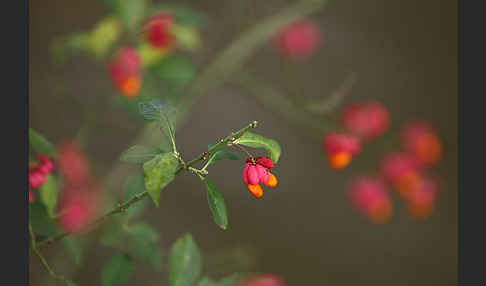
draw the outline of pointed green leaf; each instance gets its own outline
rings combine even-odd
[[[41,200],[46,207],[48,213],[51,218],[55,215],[55,209],[57,204],[58,194],[58,184],[55,178],[50,174],[46,175],[46,180],[44,184],[39,187],[40,196]]]
[[[217,286],[217,285],[214,281],[207,277],[204,277],[198,281],[196,285],[197,286]]]
[[[130,163],[145,163],[145,162],[150,160],[156,155],[160,153],[158,148],[148,147],[141,145],[134,145],[123,152],[120,156],[120,161]]]
[[[101,277],[102,286],[113,286],[122,285],[128,281],[134,270],[134,264],[132,259],[128,255],[124,254],[118,254],[113,256],[107,261],[105,263],[102,268]]]
[[[160,251],[161,251],[157,245],[159,239],[159,235],[156,229],[144,222],[140,222],[129,227],[128,232],[130,235],[131,241],[131,245],[132,253],[139,258],[145,260],[151,264],[155,268],[153,269],[159,270],[161,265],[161,258]]]
[[[79,238],[72,236],[66,236],[62,241],[62,243],[64,247],[71,256],[73,260],[74,264],[81,265],[83,260],[83,249],[80,241]]]
[[[251,132],[247,132],[235,141],[235,143],[254,148],[264,148],[267,152],[271,160],[275,163],[277,163],[281,153],[281,148],[278,142],[272,139],[266,138],[258,134],[256,134]]]
[[[228,222],[226,207],[225,202],[222,196],[214,184],[206,178],[200,180],[202,180],[206,187],[207,191],[207,197],[210,209],[214,220],[218,226],[225,230],[227,228]]]
[[[166,186],[174,179],[178,164],[178,160],[173,153],[164,153],[155,156],[154,158],[148,161],[143,164],[144,173],[145,187],[157,207],[159,206],[160,194],[161,190]]]
[[[201,273],[202,265],[202,256],[190,233],[185,235],[177,240],[172,247],[169,254],[169,286],[189,286],[193,284]]]
[[[66,280],[66,285],[69,286],[78,286],[78,284],[71,280]]]
[[[115,5],[115,9],[119,14],[121,19],[128,29],[134,30],[144,17],[146,10],[146,0],[116,0]]]
[[[173,54],[167,57],[153,65],[152,65],[150,70],[158,77],[169,81],[174,84],[178,86],[182,86],[186,84],[191,81],[194,77],[196,71],[194,66],[191,61],[184,57],[177,54]]]
[[[124,186],[125,193],[124,194],[124,202],[132,198],[136,195],[145,191],[144,180],[144,176],[142,172],[138,170],[132,174],[127,180]],[[147,200],[141,200],[131,205],[126,211],[124,216],[128,219],[133,218],[141,214],[147,205]]]
[[[208,161],[208,166],[218,160],[225,159],[234,160],[238,160],[239,158],[237,155],[231,152],[224,150],[220,150],[212,154]]]
[[[55,146],[51,143],[43,136],[31,128],[29,128],[29,142],[32,148],[38,153],[50,157],[54,156],[56,151]]]

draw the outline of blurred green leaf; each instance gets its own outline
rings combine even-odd
[[[119,217],[111,217],[108,222],[103,229],[100,238],[100,244],[104,246],[108,246],[113,247],[119,249],[124,249],[126,242],[126,234],[123,229],[123,220]]]
[[[160,61],[156,64],[152,65],[150,69],[153,74],[160,78],[167,80],[172,83],[178,86],[183,86],[188,83],[194,78],[195,74],[195,68],[191,61],[181,55],[175,53]]]
[[[127,282],[130,277],[133,273],[134,269],[134,264],[132,259],[128,255],[124,254],[118,254],[113,256],[107,261],[105,263],[102,268],[101,277],[102,286],[113,286],[122,285]]]
[[[210,209],[214,220],[216,224],[225,230],[227,228],[228,222],[226,207],[225,202],[222,196],[214,184],[206,178],[201,178],[206,187],[207,191],[207,197]]]
[[[235,154],[229,151],[224,150],[220,150],[212,154],[207,162],[208,166],[218,160],[226,159],[233,160],[239,160],[239,157]]]
[[[186,234],[177,240],[172,247],[169,254],[169,286],[189,286],[193,284],[201,273],[202,265],[202,257],[197,245],[194,241],[191,234]]]
[[[166,186],[174,179],[178,164],[178,160],[173,153],[165,153],[154,156],[154,158],[148,161],[143,164],[144,174],[145,188],[148,192],[157,207],[159,206],[160,194],[161,190]]]
[[[217,286],[217,285],[214,281],[207,277],[203,277],[203,278],[199,280],[195,286]]]
[[[175,36],[179,49],[186,50],[194,52],[200,49],[201,43],[200,35],[198,29],[194,27],[185,25],[175,25],[172,27],[172,31]]]
[[[161,261],[156,259],[160,259],[160,249],[158,249],[157,244],[159,237],[157,230],[148,224],[144,222],[140,222],[128,227],[128,232],[131,238],[131,245],[132,253],[137,257],[145,260],[150,263],[156,268],[161,265]],[[154,252],[159,252],[159,256],[154,256]]]
[[[160,153],[158,149],[159,148],[148,147],[141,145],[134,145],[121,153],[120,157],[120,161],[128,163],[136,163],[134,164],[144,163],[150,160],[155,156]]]
[[[49,218],[47,210],[44,204],[38,201],[29,204],[29,221],[32,225],[34,233],[44,236],[52,236],[57,233],[58,229],[53,220]]]
[[[176,23],[180,25],[195,26],[199,26],[203,25],[206,21],[205,15],[200,12],[195,10],[187,5],[175,3],[157,3],[159,4],[152,5],[149,10],[149,15],[153,15],[159,13],[169,13],[175,16]]]
[[[39,189],[40,196],[41,200],[44,204],[46,206],[47,210],[49,216],[52,217],[55,215],[55,209],[57,204],[58,194],[58,184],[55,178],[50,174],[46,175],[46,179],[45,183],[40,186]]]
[[[72,256],[73,262],[77,265],[81,265],[83,260],[83,249],[80,241],[79,238],[72,236],[68,236],[63,239],[62,238],[62,243],[67,252]]]
[[[66,285],[69,286],[78,286],[78,284],[71,280],[66,280]]]
[[[149,1],[143,0],[115,0],[115,10],[119,15],[122,21],[126,26],[130,30],[134,31],[140,23],[145,16],[147,3]]]
[[[236,284],[241,277],[242,276],[238,273],[234,273],[224,278],[218,282],[217,286],[232,286]]]
[[[127,179],[123,189],[125,190],[124,197],[124,202],[132,198],[136,195],[145,191],[144,184],[144,177],[143,172],[137,170]],[[124,216],[128,219],[133,218],[141,214],[147,205],[147,200],[141,200],[131,205],[126,211]]]
[[[281,153],[281,148],[278,142],[272,139],[269,139],[257,134],[251,132],[247,132],[235,141],[235,143],[254,148],[264,148],[267,152],[271,160],[275,163],[277,163]]]
[[[161,130],[169,139],[171,136],[175,136],[176,125],[178,116],[176,108],[157,99],[158,100],[145,101],[139,103],[139,109],[140,113],[145,120],[152,121],[158,121]]]
[[[55,146],[51,143],[43,136],[30,127],[29,130],[29,142],[31,146],[37,153],[42,154],[49,157],[53,157],[54,156],[56,151]]]
[[[90,50],[91,42],[91,34],[87,32],[77,32],[69,35],[56,38],[52,41],[51,48],[51,56],[55,63],[64,63],[67,57],[75,53],[83,52],[87,52]]]
[[[99,22],[93,29],[90,34],[90,46],[91,50],[98,59],[104,58],[110,50],[113,45],[118,39],[118,38],[121,33],[121,24],[118,18],[113,16],[108,16]]]

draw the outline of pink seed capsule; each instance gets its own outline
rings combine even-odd
[[[269,174],[266,168],[258,164],[254,167],[256,167],[258,174],[260,183],[264,183],[268,181]]]
[[[257,161],[257,164],[261,165],[267,169],[271,170],[272,169],[274,168],[274,164],[272,160],[270,158],[264,157],[258,157],[256,161]]]
[[[250,165],[247,172],[248,184],[251,185],[256,185],[259,183],[260,179],[259,174],[255,165]]]
[[[244,166],[243,172],[242,175],[243,180],[246,185],[248,185],[248,178],[247,174],[248,170],[251,165],[250,163],[246,163]]]

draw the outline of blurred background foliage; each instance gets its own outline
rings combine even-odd
[[[249,95],[248,89],[235,84],[226,84],[211,91],[209,95],[196,102],[177,131],[178,147],[189,159],[234,128],[258,119],[260,132],[279,141],[284,151],[277,167],[279,187],[260,200],[254,200],[241,182],[242,163],[230,160],[214,166],[211,175],[226,199],[230,224],[226,231],[220,230],[213,222],[207,206],[205,191],[198,179],[184,173],[162,193],[160,209],[149,204],[141,217],[158,230],[163,264],[167,261],[168,247],[185,232],[191,232],[205,256],[204,271],[218,278],[235,271],[257,271],[278,273],[291,285],[318,284],[348,285],[360,283],[366,285],[457,285],[457,22],[456,1],[428,1],[380,0],[374,1],[330,0],[326,7],[309,16],[320,27],[321,43],[317,52],[310,60],[293,64],[283,60],[267,45],[257,49],[244,65],[259,81],[276,87],[298,104],[327,97],[354,71],[356,81],[343,103],[374,98],[380,101],[390,110],[392,133],[408,118],[426,119],[437,128],[444,145],[444,155],[436,173],[443,179],[442,192],[435,213],[425,221],[410,221],[403,206],[394,199],[394,216],[389,224],[373,225],[356,213],[347,200],[347,183],[354,175],[374,170],[387,141],[385,136],[368,145],[349,167],[337,173],[328,167],[319,141],[288,124]],[[30,1],[29,125],[55,143],[78,136],[89,159],[94,176],[104,179],[108,191],[116,198],[123,198],[123,186],[134,167],[119,163],[119,154],[129,147],[144,125],[127,113],[130,109],[109,82],[105,62],[97,62],[87,54],[75,53],[64,59],[52,56],[60,37],[74,33],[80,33],[70,43],[71,47],[82,50],[91,42],[95,57],[112,54],[112,50],[96,45],[97,40],[88,40],[83,32],[90,30],[109,14],[111,1],[47,1]],[[190,15],[178,20],[201,28],[198,49],[175,54],[153,71],[162,77],[177,68],[181,69],[180,83],[154,80],[143,86],[142,92],[150,93],[150,88],[173,94],[243,31],[294,1],[207,1],[185,0],[176,2],[201,12],[201,16]],[[98,285],[102,265],[114,252],[97,245],[86,249],[81,266],[66,257],[66,248],[47,247],[44,252],[54,268],[82,285]],[[167,271],[154,272],[148,264],[139,264],[128,285],[167,285]],[[30,285],[58,285],[45,272],[35,257],[30,262]],[[131,6],[121,12],[129,30],[142,20],[137,17],[137,1],[131,1]],[[117,23],[109,20],[104,27],[117,30]],[[135,39],[122,35],[122,43],[132,43]],[[106,37],[102,30],[89,38]],[[196,42],[189,36],[186,41],[192,47]],[[116,169],[117,176],[109,176]]]

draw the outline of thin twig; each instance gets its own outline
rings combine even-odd
[[[194,172],[194,170],[189,170],[192,166],[205,158],[223,146],[235,140],[241,136],[247,131],[252,128],[256,128],[257,124],[257,121],[253,121],[253,122],[241,129],[236,132],[232,133],[224,139],[217,144],[213,146],[206,152],[201,153],[199,156],[192,160],[184,166],[179,167],[179,169],[175,172],[176,176],[181,170],[186,170]],[[115,214],[123,212],[136,202],[137,202],[149,195],[148,191],[143,191],[133,197],[127,201],[123,203],[119,203],[116,207],[108,212],[104,215],[97,219],[92,222],[88,228],[92,228],[106,219],[111,216]],[[40,247],[51,244],[73,233],[71,232],[67,231],[46,239],[36,244]],[[199,176],[199,172],[196,172]]]
[[[40,252],[37,247],[35,235],[32,229],[32,227],[30,223],[29,224],[29,230],[31,241],[31,248],[34,252],[39,258],[41,262],[41,263],[50,275],[54,278],[63,281],[67,280],[62,276],[60,275],[57,275],[49,265],[46,260]]]

